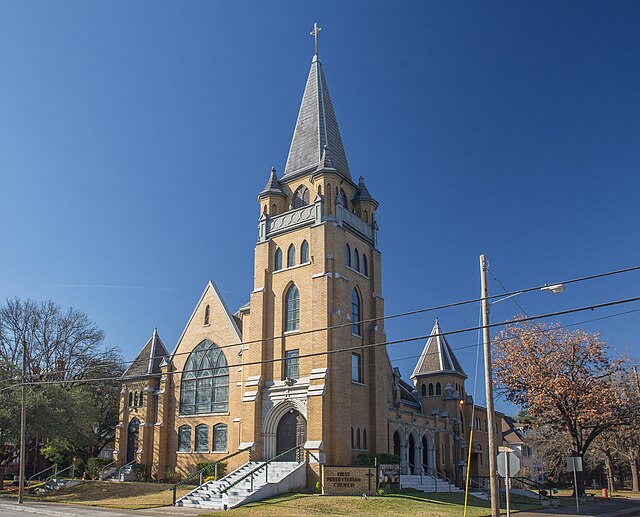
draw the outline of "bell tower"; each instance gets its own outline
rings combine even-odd
[[[279,178],[275,169],[271,169],[266,186],[258,195],[260,214],[254,262],[254,287],[248,304],[240,309],[245,347],[243,354],[242,443],[255,443],[263,458],[271,458],[291,445],[304,445],[310,464],[352,465],[362,453],[387,452],[389,441],[387,421],[392,382],[392,369],[384,346],[370,346],[385,341],[383,320],[379,319],[384,313],[381,282],[381,256],[377,246],[376,202],[360,176],[357,184],[353,181],[322,65],[317,52],[317,37],[320,30],[316,25],[312,34],[316,40],[316,45],[283,175]]]

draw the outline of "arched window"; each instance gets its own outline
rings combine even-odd
[[[297,287],[294,283],[288,290],[285,297],[285,331],[294,331],[299,330],[300,318],[300,307],[299,292]]]
[[[138,407],[138,392],[136,391],[134,395],[134,406]]]
[[[227,425],[223,424],[219,424],[214,427],[214,432],[213,451],[218,452],[227,452]]]
[[[349,210],[349,204],[347,196],[345,192],[341,187],[340,190],[340,194],[343,196],[345,209]]]
[[[357,248],[355,248],[354,251],[353,263],[353,267],[356,271],[360,271],[360,259],[359,254]]]
[[[130,407],[133,406],[133,392],[129,392],[129,405]]]
[[[210,323],[210,305],[207,305],[205,309],[204,320],[204,325],[209,325]]]
[[[363,253],[362,256],[362,273],[366,276],[368,277],[368,266],[367,257],[365,253]]]
[[[189,356],[183,371],[180,392],[180,414],[185,415],[214,413],[228,411],[228,396],[229,376],[226,359],[222,351],[210,340],[204,340],[194,348]]]
[[[368,214],[367,210],[364,210],[364,218],[365,222],[369,222],[368,218]]]
[[[288,249],[287,258],[287,267],[291,267],[296,265],[296,252],[295,245],[291,244]]]
[[[357,436],[356,434],[357,439],[356,443],[357,449],[361,449],[361,439],[360,430],[361,429],[357,428]]]
[[[352,323],[352,333],[356,335],[361,336],[361,306],[360,297],[358,293],[357,289],[354,288],[352,292],[352,311],[351,315]]]
[[[143,405],[144,400],[142,399],[144,399],[144,395],[142,391],[139,394],[139,405]]]
[[[326,203],[327,211],[328,214],[332,214],[332,195],[331,197],[332,192],[332,188],[330,183],[328,184],[327,185],[327,190],[326,188],[327,195],[325,199]]]
[[[347,242],[345,249],[345,257],[346,265],[350,267],[351,267],[351,249],[348,243]]]
[[[351,432],[351,447],[353,450],[354,446],[354,436],[353,427],[350,428]]]
[[[436,384],[436,396],[438,396],[442,394],[441,388],[441,384],[439,382],[437,383]]]
[[[273,216],[277,215],[277,206],[274,202],[274,204],[272,204],[271,213],[272,218]]]
[[[434,387],[433,383],[430,383],[428,389],[428,394],[429,396],[433,396],[434,394]]]
[[[367,438],[366,429],[363,429],[363,449],[367,449]]]
[[[426,386],[427,385],[423,384],[421,386],[421,395],[422,397],[426,397],[427,389],[426,391]]]
[[[309,262],[309,247],[308,243],[305,239],[302,243],[301,247],[300,256],[300,263],[303,264]]]
[[[301,186],[295,191],[294,195],[293,206],[294,209],[309,205],[309,191],[305,186]]]
[[[178,432],[178,452],[191,452],[191,427],[186,425],[179,427]]]
[[[202,424],[195,427],[195,452],[209,452],[209,428],[206,424]]]
[[[274,264],[274,271],[278,271],[282,269],[282,250],[279,248],[277,248],[275,253]]]

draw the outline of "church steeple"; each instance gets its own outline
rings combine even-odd
[[[323,70],[317,54],[317,35],[320,29],[316,25],[312,34],[316,39],[316,53],[313,57],[287,161],[285,168],[283,179],[316,171],[323,166],[323,156],[328,148],[330,154],[332,167],[341,175],[351,181],[349,168],[341,136]]]

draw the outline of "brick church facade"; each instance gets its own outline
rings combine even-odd
[[[377,244],[376,202],[361,177],[356,181],[352,178],[321,62],[315,54],[312,61],[284,173],[280,178],[273,169],[264,190],[257,195],[260,208],[257,243],[254,252],[254,280],[249,302],[233,313],[228,309],[213,281],[208,283],[173,351],[167,350],[156,330],[123,376],[115,450],[121,465],[133,461],[147,465],[154,479],[163,479],[168,473],[191,474],[198,462],[213,461],[250,446],[252,457],[268,459],[299,445],[304,450],[312,480],[320,465],[354,465],[362,453],[398,453],[404,472],[435,471],[460,484],[471,447],[471,475],[488,475],[486,410],[475,405],[465,390],[466,375],[436,322],[408,384],[391,364],[385,345],[373,346],[385,341],[381,254]],[[241,453],[230,460],[229,471],[247,460]],[[470,427],[474,426],[473,444],[469,444]]]

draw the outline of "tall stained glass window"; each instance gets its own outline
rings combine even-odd
[[[193,349],[185,365],[182,377],[180,397],[180,414],[185,415],[214,413],[228,411],[228,395],[229,377],[226,359],[221,350],[210,340],[205,340]]]

